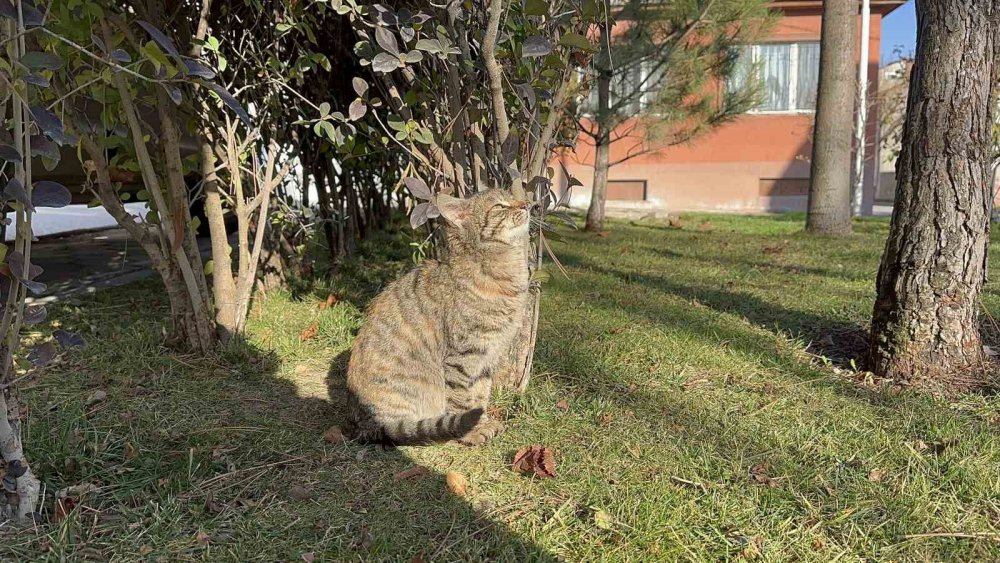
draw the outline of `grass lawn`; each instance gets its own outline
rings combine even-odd
[[[484,447],[375,448],[323,442],[322,432],[340,420],[345,359],[364,306],[383,282],[410,264],[406,242],[377,241],[326,286],[268,296],[253,309],[248,342],[210,361],[171,354],[161,347],[165,303],[153,281],[99,293],[53,308],[50,323],[82,331],[91,344],[25,383],[29,456],[48,487],[50,508],[53,490],[87,481],[99,487],[66,517],[35,532],[0,536],[0,558],[199,560],[319,560],[394,561],[716,561],[999,560],[1000,551],[1000,399],[983,395],[937,400],[867,382],[848,368],[870,314],[875,272],[888,224],[882,220],[862,220],[849,240],[806,237],[801,216],[747,217],[685,215],[682,225],[614,222],[600,235],[569,231],[553,247],[570,274],[567,280],[548,266],[534,378],[526,395],[498,397],[497,410],[507,418],[508,432]],[[558,473],[554,479],[524,478],[509,469],[516,449],[538,443],[554,449]],[[449,470],[468,479],[466,494],[456,495],[444,483]],[[426,475],[400,479],[395,476],[415,464],[428,468]],[[998,312],[1000,295],[988,288],[985,308]],[[108,400],[87,404],[95,390],[107,391]],[[340,300],[328,309],[318,307],[332,291]],[[313,325],[316,337],[300,338]]]

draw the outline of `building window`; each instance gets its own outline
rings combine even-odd
[[[731,87],[735,89],[744,84],[753,68],[756,72],[762,88],[762,102],[753,112],[780,112],[813,111],[815,106],[818,82],[819,60],[819,42],[801,42],[799,43],[772,43],[742,46],[736,69],[730,81]]]
[[[648,110],[655,103],[664,79],[664,65],[655,65],[649,58],[629,64],[627,69],[618,69],[612,77],[609,86],[609,107],[616,113],[626,115],[635,115]],[[596,76],[591,73],[588,96],[580,101],[584,115],[596,115],[598,106],[598,88]],[[587,74],[579,70],[579,79],[583,80]]]

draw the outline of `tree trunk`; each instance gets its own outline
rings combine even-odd
[[[825,0],[823,6],[819,79],[808,205],[807,230],[812,233],[842,235],[851,234],[851,149],[856,85],[854,53],[858,4],[856,0]]]
[[[236,287],[232,269],[231,249],[225,224],[224,213],[217,175],[215,171],[216,160],[211,142],[208,137],[203,137],[200,146],[202,175],[204,183],[204,208],[209,227],[212,250],[213,268],[212,279],[217,329],[224,343],[236,332]]]
[[[1000,54],[1000,8],[994,0],[972,0],[960,3],[943,0],[918,1],[918,47],[912,72],[901,153],[897,165],[898,184],[891,226],[877,281],[877,298],[873,313],[870,357],[873,370],[880,375],[945,390],[974,387],[986,382],[979,328],[980,293],[986,277],[991,205],[991,114],[996,102],[992,95],[997,79],[997,59]]]
[[[597,117],[597,135],[595,139],[595,157],[592,195],[588,210],[585,229],[589,231],[600,231],[603,227],[607,193],[607,183],[610,164],[610,133],[603,124],[608,121],[605,117]],[[598,116],[604,116],[609,112],[610,98],[610,85],[611,75],[610,71],[600,71],[598,77]]]

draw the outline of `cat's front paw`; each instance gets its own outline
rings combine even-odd
[[[505,425],[498,421],[489,420],[482,422],[476,426],[464,436],[456,440],[459,443],[466,446],[478,446],[484,444],[505,430]]]

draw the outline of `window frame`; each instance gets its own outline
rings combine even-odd
[[[747,114],[756,115],[807,115],[815,113],[815,108],[803,109],[794,108],[798,99],[799,47],[803,44],[819,44],[819,40],[802,40],[798,41],[773,41],[742,45],[751,52],[751,64],[756,65],[760,62],[760,47],[767,45],[789,45],[788,94],[788,103],[789,109],[771,110],[754,108],[747,111]]]

